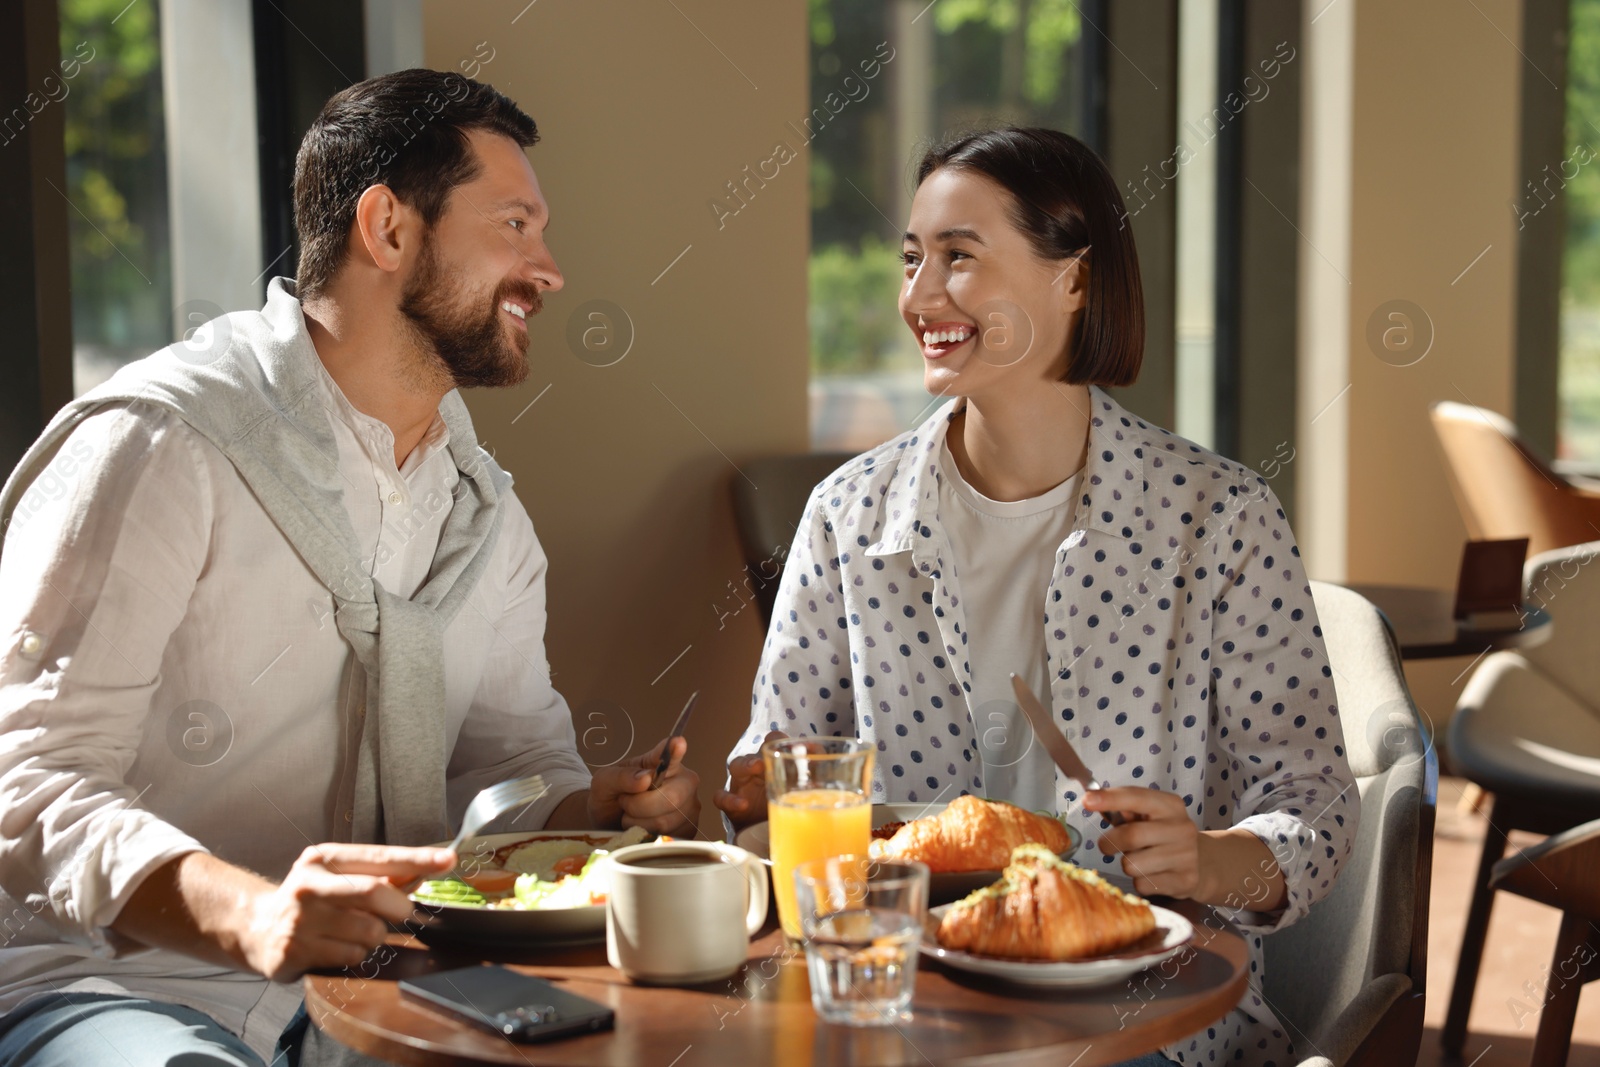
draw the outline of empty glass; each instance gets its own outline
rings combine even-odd
[[[852,1025],[890,1025],[909,1018],[920,941],[927,912],[929,868],[922,863],[877,861],[858,855],[809,860],[796,866],[794,874],[797,907],[805,944],[814,1009],[824,1021]]]

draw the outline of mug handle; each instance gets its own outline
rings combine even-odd
[[[747,936],[753,936],[762,928],[767,918],[770,893],[767,865],[752,853],[746,852],[741,864],[745,870],[748,905],[746,918]]]

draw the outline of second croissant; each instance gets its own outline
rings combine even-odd
[[[951,802],[943,812],[904,824],[890,839],[872,841],[869,852],[873,859],[921,861],[934,873],[949,873],[1000,870],[1010,861],[1013,849],[1027,843],[1041,844],[1056,854],[1068,849],[1071,843],[1069,832],[1059,820],[1042,816],[1011,804],[964,795]]]

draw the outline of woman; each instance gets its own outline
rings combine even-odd
[[[1046,129],[977,132],[932,149],[921,160],[905,244],[901,315],[920,343],[929,392],[953,398],[921,426],[844,465],[814,491],[788,560],[755,686],[751,727],[731,753],[729,782],[716,801],[735,826],[766,817],[758,746],[769,733],[860,736],[878,746],[873,801],[943,801],[966,791],[1058,812],[1085,836],[1077,861],[1131,881],[1135,892],[1195,899],[1225,909],[1251,943],[1253,985],[1259,985],[1262,935],[1296,921],[1328,891],[1354,840],[1358,815],[1325,648],[1297,547],[1276,497],[1262,476],[1128,413],[1101,388],[1132,383],[1142,360],[1143,308],[1137,260],[1122,201],[1103,163],[1075,138]],[[1292,1043],[1261,997],[1252,991],[1218,1024],[1162,1050],[1179,1063],[1291,1063]],[[1054,768],[1017,713],[1009,685],[1013,671],[1040,694],[1091,771],[1111,787],[1088,795]],[[1106,812],[1132,816],[1114,827]]]

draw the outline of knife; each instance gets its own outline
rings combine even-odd
[[[1055,727],[1050,715],[1038,698],[1016,673],[1012,673],[1010,677],[1017,700],[1031,727],[1035,736],[1042,744],[1054,763],[1068,776],[1079,781],[1087,791],[1105,787],[1092,774],[1059,729]],[[1105,817],[1114,825],[1119,825],[1126,820],[1121,812],[1104,812]]]
[[[667,771],[671,758],[671,740],[683,734],[698,696],[698,690],[691,695],[676,721],[669,735],[660,761],[649,789],[654,790],[660,786],[662,777]]]

